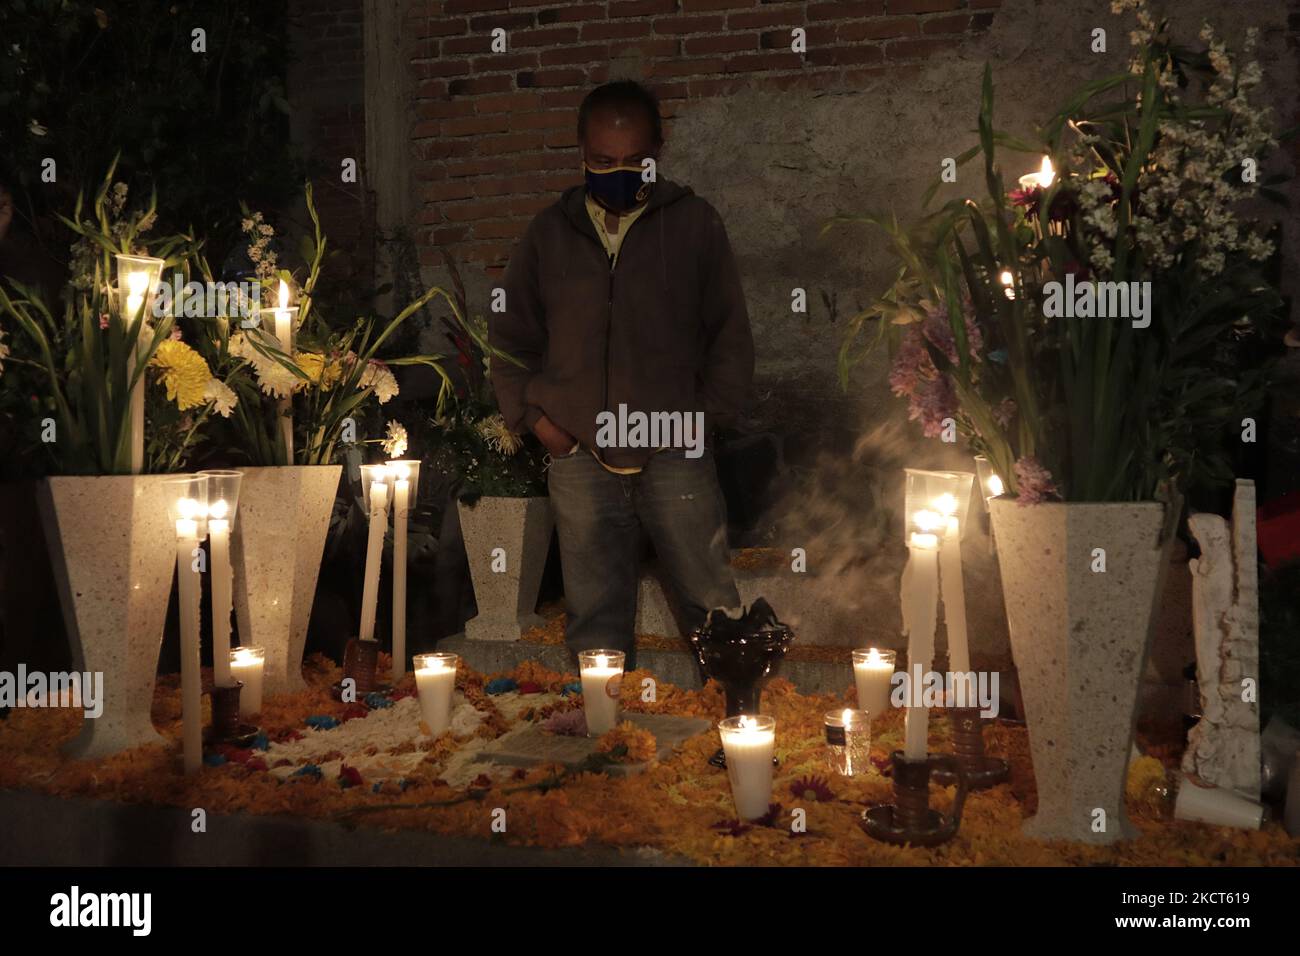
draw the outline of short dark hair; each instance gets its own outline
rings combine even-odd
[[[622,114],[638,111],[643,112],[650,124],[654,145],[658,148],[663,142],[663,133],[658,98],[650,89],[633,80],[619,80],[604,84],[590,92],[584,99],[579,108],[577,130],[579,142],[584,142],[590,115],[595,111],[610,110]]]

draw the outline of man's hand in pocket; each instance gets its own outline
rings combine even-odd
[[[574,447],[576,440],[571,434],[556,424],[544,414],[533,425],[534,432],[554,459],[568,454]]]

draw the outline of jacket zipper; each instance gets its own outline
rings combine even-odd
[[[604,383],[602,407],[604,411],[609,411],[610,345],[612,337],[613,307],[613,296],[616,266],[618,257],[614,254],[607,253],[609,262],[607,302],[607,317],[604,368],[603,375]],[[647,210],[629,225],[620,242],[619,253],[623,250],[631,229],[651,210]],[[598,245],[604,250],[604,244],[600,242],[597,236]]]
[[[616,266],[616,257],[613,253],[609,255],[607,318],[605,353],[603,375],[604,385],[602,406],[604,410],[609,411],[610,346],[612,334],[614,275]]]

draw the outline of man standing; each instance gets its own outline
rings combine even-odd
[[[577,125],[586,185],[572,187],[533,219],[512,255],[504,280],[505,310],[490,317],[490,343],[522,363],[522,367],[493,357],[490,374],[502,413],[511,429],[531,428],[550,453],[548,487],[559,538],[568,616],[566,642],[571,652],[607,647],[626,651],[628,670],[635,666],[634,626],[638,592],[640,535],[649,536],[689,628],[699,625],[711,607],[740,605],[729,562],[725,507],[705,434],[735,417],[749,399],[753,372],[753,343],[740,279],[723,223],[715,209],[690,189],[656,175],[663,136],[657,98],[639,83],[620,81],[603,85],[584,98]],[[612,417],[634,422],[639,415],[686,426],[652,431],[608,427]]]

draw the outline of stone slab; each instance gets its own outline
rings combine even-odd
[[[483,749],[476,758],[477,762],[490,762],[510,766],[528,767],[543,763],[558,762],[568,767],[576,767],[596,751],[596,738],[557,735],[548,733],[536,724],[529,724],[504,735]],[[624,719],[653,733],[658,745],[658,760],[668,759],[677,745],[691,737],[710,729],[711,722],[705,719],[668,715],[625,713]],[[609,768],[611,775],[622,776],[640,773],[648,765],[644,763],[617,764]]]

